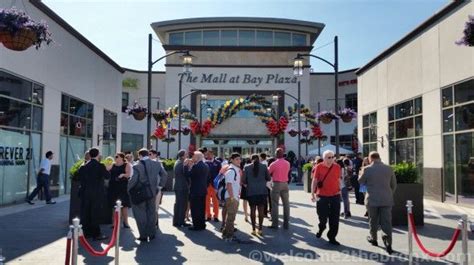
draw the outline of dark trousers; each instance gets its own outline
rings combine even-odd
[[[101,232],[99,224],[100,224],[102,215],[102,204],[99,200],[95,199],[82,198],[81,203],[80,221],[81,221],[83,232],[85,237],[95,237],[100,236]]]
[[[28,200],[33,200],[37,195],[40,190],[43,189],[46,200],[48,203],[51,199],[51,197],[49,187],[49,175],[40,173],[37,177],[37,185],[35,189],[33,191],[28,197]]]
[[[199,229],[205,229],[206,226],[205,221],[205,202],[206,196],[193,196],[191,197],[190,198],[190,205],[192,220],[194,228]]]
[[[364,205],[364,194],[360,192],[359,193],[360,185],[358,181],[358,175],[354,175],[352,178],[352,179],[351,183],[354,188],[355,197],[356,201],[356,204],[359,204]]]
[[[175,191],[176,199],[174,206],[173,225],[176,226],[184,225],[185,221],[186,212],[188,204],[189,192],[186,190],[177,190]]]
[[[317,205],[317,212],[319,219],[319,231],[323,232],[326,228],[326,224],[329,218],[329,230],[327,236],[329,240],[335,240],[338,233],[340,211],[341,195],[337,195],[335,196],[326,197],[324,196],[320,196]]]

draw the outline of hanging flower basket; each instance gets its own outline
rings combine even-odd
[[[474,47],[474,15],[470,15],[468,16],[468,20],[465,24],[465,27],[463,32],[464,36],[459,40],[455,42],[458,46],[459,45]]]
[[[156,122],[160,122],[166,119],[167,117],[167,115],[165,111],[160,110],[160,111],[153,113],[152,115]]]
[[[340,118],[337,115],[332,112],[328,111],[322,111],[317,114],[317,117],[322,123],[327,124],[331,123],[331,121]]]
[[[135,119],[139,121],[144,119],[146,116],[146,112],[144,111],[136,111],[132,112],[132,114],[134,118]]]
[[[164,139],[166,137],[165,134],[165,129],[162,127],[160,126],[156,128],[154,134],[153,134],[156,138],[160,139]]]
[[[191,131],[192,130],[188,127],[184,127],[182,130],[182,134],[185,135],[189,135],[189,134]]]
[[[303,137],[305,137],[309,136],[311,131],[308,129],[303,129],[301,133]]]
[[[179,130],[175,128],[171,128],[170,130],[170,134],[173,135],[174,135],[178,134]]]
[[[175,138],[171,137],[170,138],[166,138],[161,141],[168,143],[171,143],[175,141]]]
[[[294,129],[290,129],[288,132],[291,137],[294,137],[298,135],[299,133],[300,132]]]
[[[344,108],[344,109],[338,112],[338,116],[340,117],[342,121],[347,123],[350,122],[357,117],[357,113],[353,110],[349,108]]]
[[[43,22],[36,22],[29,17],[26,13],[15,8],[9,9],[0,9],[0,40],[6,48],[16,51],[23,51],[34,45],[38,49],[44,41],[48,46],[52,41],[51,34],[48,30],[48,26]]]

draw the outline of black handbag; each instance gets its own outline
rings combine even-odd
[[[144,162],[142,159],[141,163],[143,164],[147,181],[144,183],[140,182],[138,178],[137,182],[129,191],[130,198],[133,204],[139,204],[145,201],[153,198],[154,196],[153,192],[150,186],[148,173]]]

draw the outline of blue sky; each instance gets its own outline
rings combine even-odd
[[[341,70],[356,68],[362,66],[405,35],[448,3],[448,0],[285,0],[242,0],[238,1],[182,0],[75,0],[42,0],[51,8],[77,30],[119,64],[124,67],[140,70],[147,70],[147,34],[152,32],[150,23],[165,20],[198,17],[231,16],[288,18],[324,23],[326,26],[314,45],[315,49],[311,52],[332,62],[334,49],[331,43],[335,35],[339,35],[339,61]],[[312,68],[317,72],[331,72],[331,68],[323,63],[312,60]],[[159,42],[155,40],[153,52],[155,59],[165,53]],[[153,70],[164,70],[163,63],[154,65]]]

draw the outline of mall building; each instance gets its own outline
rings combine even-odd
[[[0,205],[22,202],[35,185],[40,160],[48,150],[53,150],[52,188],[56,194],[70,193],[69,169],[90,147],[97,146],[105,156],[121,151],[134,151],[146,145],[146,120],[138,121],[124,113],[125,108],[136,101],[143,105],[147,102],[147,72],[123,68],[72,27],[40,0],[23,1],[30,16],[36,20],[45,20],[53,35],[54,43],[38,50],[31,48],[22,52],[15,52],[0,46]],[[313,110],[334,110],[334,73],[319,73],[306,62],[303,77],[293,77],[293,60],[298,53],[310,53],[324,27],[322,23],[272,18],[195,18],[151,23],[154,35],[166,53],[178,50],[187,50],[194,56],[191,75],[183,79],[183,95],[200,90],[183,99],[182,104],[201,119],[206,119],[211,111],[229,100],[255,94],[263,96],[271,102],[276,94],[279,102],[275,107],[280,113],[297,102],[287,94],[297,98],[297,85],[301,83],[301,103]],[[188,148],[190,144],[207,146],[223,156],[235,151],[245,154],[256,152],[273,153],[276,144],[284,144],[287,151],[297,152],[297,138],[286,134],[277,142],[269,134],[264,124],[249,111],[242,110],[213,129],[211,134],[204,138],[196,138],[189,135],[182,137],[182,148]],[[182,68],[180,57],[174,55],[167,58],[164,72],[156,71],[152,72],[152,111],[169,108],[178,104],[178,83]],[[339,72],[339,106],[357,109],[357,85],[356,68]],[[340,146],[351,149],[356,121],[340,125]],[[152,144],[162,153],[162,157],[174,157],[177,151],[177,141],[168,145],[160,140]],[[335,143],[334,122],[321,127],[329,142]],[[301,144],[302,156],[317,150],[317,144]],[[0,8],[10,8],[9,1],[0,1]],[[288,128],[297,128],[296,118],[291,119]],[[201,102],[202,94],[208,95],[206,105]],[[306,128],[305,120],[302,118],[302,128]],[[175,119],[171,126],[178,127]]]
[[[463,32],[468,16],[474,14],[474,1],[452,1],[444,8],[424,22],[393,45],[358,70],[358,99],[359,105],[358,132],[365,152],[376,150],[380,153],[383,160],[392,164],[407,161],[416,163],[422,173],[425,196],[433,198],[437,200],[464,204],[474,206],[474,48],[454,44],[463,36]]]

